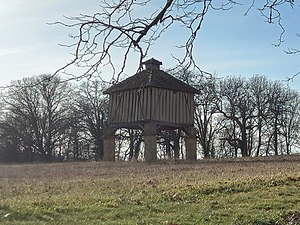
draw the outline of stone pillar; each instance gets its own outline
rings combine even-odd
[[[103,145],[104,155],[103,160],[106,161],[115,161],[115,128],[108,127],[103,129]]]
[[[186,160],[192,161],[197,160],[197,150],[196,145],[197,147],[196,133],[196,129],[193,127],[189,127],[191,128],[186,129],[187,134],[185,138],[186,150]]]
[[[145,124],[144,127],[144,133],[143,131],[145,146],[145,150],[144,155],[146,163],[147,162],[155,162],[157,159],[157,152],[156,139],[157,131],[156,124]]]

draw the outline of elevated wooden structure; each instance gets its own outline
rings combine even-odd
[[[195,132],[193,128],[194,118],[194,94],[199,91],[160,69],[161,62],[153,58],[143,63],[146,68],[142,71],[107,89],[104,93],[109,95],[109,107],[108,122],[109,126],[104,133],[104,159],[109,161],[114,160],[114,133],[117,128],[129,128],[142,129],[145,143],[145,161],[156,161],[156,137],[158,129],[176,129],[180,128],[184,129],[187,135],[186,144],[194,146],[187,146],[187,159],[196,159],[196,145]]]

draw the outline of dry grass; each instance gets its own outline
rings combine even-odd
[[[139,162],[122,162],[110,163],[104,162],[72,163],[38,164],[6,165],[0,165],[0,224],[172,224],[269,224],[282,223],[293,215],[297,215],[300,210],[300,156],[286,156],[281,157],[214,160],[202,160],[193,163],[165,161],[152,164],[147,164]],[[100,217],[94,217],[99,212],[104,214]],[[299,220],[295,219],[292,224],[298,224]],[[134,220],[133,216],[142,217]],[[272,192],[275,196],[267,194]]]
[[[227,159],[205,160],[200,160],[194,163],[167,161],[158,162],[154,164],[147,164],[140,162],[117,162],[113,163],[107,162],[84,162],[64,163],[42,164],[0,164],[0,182],[43,181],[52,181],[67,180],[107,178],[116,177],[132,177],[137,180],[151,178],[151,177],[172,176],[176,174],[182,176],[190,176],[195,179],[194,182],[201,182],[220,181],[230,179],[242,179],[261,177],[271,177],[295,174],[300,174],[300,156],[296,155],[292,156],[284,156],[274,157]]]

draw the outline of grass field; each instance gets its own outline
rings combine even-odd
[[[128,162],[108,163],[102,162],[46,164],[0,165],[0,224],[20,224],[24,225],[35,224],[163,224],[167,225],[204,224],[255,224],[259,225],[268,224],[300,224],[300,156],[286,157],[258,158],[227,160],[201,160],[195,163],[177,162],[159,162],[155,164],[147,164],[139,162]]]

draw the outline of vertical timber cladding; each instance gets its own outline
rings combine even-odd
[[[154,121],[160,121],[168,123],[176,124],[191,125],[194,123],[194,97],[193,93],[177,91],[165,89],[151,87],[152,91],[151,102],[151,115],[152,115],[150,119]]]
[[[149,121],[161,121],[167,123],[189,125],[193,124],[194,102],[193,93],[177,91],[153,87],[144,87],[146,88],[130,90],[119,93],[111,93],[110,98],[109,113],[110,123],[127,123]]]
[[[151,97],[150,88],[144,88],[142,89],[138,89],[130,90],[118,93],[111,93],[110,98],[109,113],[110,123],[126,123],[142,121],[150,119],[151,113],[150,111],[151,105],[150,101]]]

